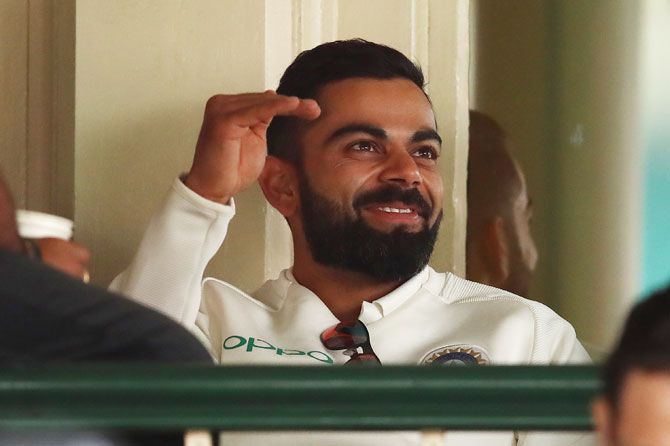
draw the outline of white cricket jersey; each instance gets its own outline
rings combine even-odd
[[[132,265],[112,283],[111,288],[169,315],[189,328],[206,343],[216,361],[222,364],[254,364],[334,366],[350,359],[341,351],[329,351],[322,344],[318,335],[339,321],[316,295],[296,281],[288,269],[276,279],[268,281],[250,296],[226,282],[210,278],[202,280],[205,267],[222,243],[234,211],[234,205],[223,205],[204,199],[176,180],[164,204],[152,220]],[[589,362],[588,355],[578,341],[571,325],[545,306],[498,289],[468,281],[449,273],[438,273],[428,267],[390,293],[372,302],[364,302],[359,318],[368,328],[371,346],[383,364],[406,365],[458,362],[504,365],[517,364],[564,364]],[[424,444],[419,432],[313,432],[222,433],[222,444],[247,445],[419,445]],[[528,446],[593,445],[592,436],[551,433],[520,435],[510,432],[468,433],[452,432],[444,435],[440,444],[458,446],[482,445],[507,446],[518,444]]]

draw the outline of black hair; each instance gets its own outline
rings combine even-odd
[[[657,292],[635,306],[628,317],[624,327],[622,335],[617,346],[603,367],[603,375],[605,395],[612,405],[616,409],[625,380],[629,373],[634,371],[670,373],[670,285],[664,289]]]
[[[400,52],[387,46],[359,39],[328,42],[300,53],[284,73],[276,90],[278,94],[315,99],[324,85],[337,81],[352,78],[363,78],[386,79],[403,78],[409,80],[423,90],[425,85],[424,76],[421,69]],[[297,118],[277,116],[273,119],[267,131],[268,154],[296,163],[300,161],[300,149],[295,137],[298,130]]]

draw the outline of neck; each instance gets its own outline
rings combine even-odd
[[[360,314],[362,303],[366,301],[373,301],[389,293],[400,285],[401,281],[380,281],[360,273],[324,266],[313,261],[309,255],[309,259],[303,259],[296,253],[295,263],[293,269],[293,275],[298,282],[316,294],[340,321],[356,320]]]

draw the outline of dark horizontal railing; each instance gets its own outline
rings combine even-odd
[[[598,368],[590,366],[528,367],[301,367],[128,366],[87,366],[11,368],[0,370],[0,429],[153,429],[290,430],[300,429],[325,430],[455,429],[588,430],[592,427],[588,409],[589,401],[599,390]]]

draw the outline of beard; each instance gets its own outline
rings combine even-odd
[[[428,221],[433,209],[416,189],[403,189],[391,186],[385,186],[372,191],[363,193],[354,199],[353,206],[356,216],[352,216],[345,209],[330,199],[317,193],[310,185],[305,175],[300,173],[300,195],[305,236],[314,260],[323,265],[360,273],[381,281],[405,281],[421,271],[427,264],[432,253],[442,217],[442,210],[433,225],[429,226]],[[360,210],[367,204],[380,203],[386,202],[401,202],[405,204],[418,206],[418,212],[425,222],[423,227],[417,232],[409,232],[401,225],[389,232],[382,232],[371,227],[361,216]]]

